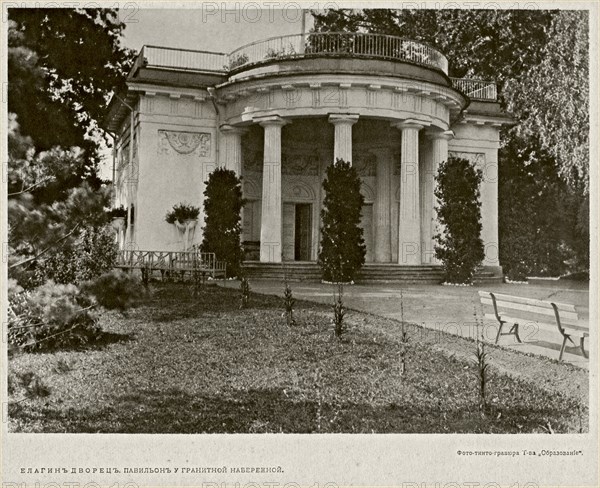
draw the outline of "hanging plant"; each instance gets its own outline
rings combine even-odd
[[[199,217],[200,209],[197,207],[183,203],[181,203],[173,206],[172,210],[167,213],[165,217],[166,222],[170,224],[174,224],[177,222],[182,224],[190,220],[195,220]]]

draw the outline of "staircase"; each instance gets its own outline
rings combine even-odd
[[[414,266],[374,263],[367,263],[362,268],[357,279],[357,283],[395,283],[418,284],[441,284],[443,277],[443,272],[440,266],[428,265]],[[287,274],[287,281],[302,282],[320,282],[322,278],[320,268],[316,262],[297,262],[293,261],[282,263],[261,263],[257,261],[246,261],[243,265],[243,269],[250,280],[260,280],[283,281]],[[476,272],[475,279],[475,284],[486,283],[502,283],[502,277],[491,271],[481,269]]]
[[[314,262],[298,262],[294,261],[282,263],[261,263],[257,261],[245,261],[242,267],[245,272],[247,277],[251,280],[264,280],[283,281],[287,275],[287,281],[294,281],[321,282],[321,272],[319,266]]]
[[[441,267],[428,265],[417,266],[392,264],[369,263],[364,265],[359,274],[358,281],[361,283],[402,283],[425,284],[438,284],[442,282],[443,274]]]

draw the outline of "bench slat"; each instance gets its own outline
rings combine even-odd
[[[556,304],[559,310],[559,311],[572,312],[576,312],[575,306],[571,304],[567,304],[553,301],[554,300],[542,300],[530,298],[520,297],[498,293],[492,292],[497,300],[501,300],[509,302],[518,303],[528,305],[539,306],[543,306],[547,305],[551,302]],[[490,292],[480,290],[478,293],[481,298],[485,297],[490,298]]]
[[[524,312],[529,312],[530,314],[551,317],[555,317],[554,309],[551,307],[550,303],[546,303],[544,307],[516,303],[497,300],[496,303],[499,313],[505,310],[512,311],[516,310]],[[559,315],[562,323],[576,325],[578,324],[578,317],[577,313],[562,311],[559,310]],[[482,297],[481,302],[486,305],[493,307],[493,302],[491,298]]]
[[[511,325],[515,323],[519,323],[521,330],[530,325],[538,326],[539,328],[553,333],[555,332],[559,332],[556,323],[552,324],[544,322],[534,321],[525,321],[521,318],[516,318],[505,315],[500,318],[508,324],[506,325]],[[574,337],[589,337],[589,329],[583,326],[578,328],[563,327],[566,333]],[[494,320],[497,322],[496,316],[493,314],[485,314],[486,319]]]
[[[527,325],[533,325],[550,332],[559,332],[558,327],[555,322],[554,324],[545,322],[535,321],[524,321],[520,318],[517,318],[504,315],[500,318],[508,323],[508,324],[519,323],[520,327],[523,327]],[[574,337],[589,337],[589,329],[584,327],[563,327],[566,333]]]

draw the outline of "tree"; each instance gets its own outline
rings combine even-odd
[[[579,253],[580,239],[577,229],[577,215],[579,210],[571,188],[557,175],[554,158],[545,151],[538,140],[533,137],[525,139],[514,137],[500,151],[500,158],[504,163],[500,166],[499,183],[499,215],[500,261],[506,276],[511,280],[524,281],[529,276],[557,276],[568,270],[568,260]]]
[[[9,284],[8,337],[10,350],[30,350],[83,344],[103,337],[98,323],[98,315],[93,308],[117,308],[122,310],[130,305],[136,292],[132,279],[121,272],[111,272],[116,254],[114,238],[104,227],[108,217],[104,209],[109,200],[107,188],[94,192],[86,182],[65,191],[65,198],[52,204],[36,202],[31,191],[42,190],[64,171],[80,165],[82,152],[78,149],[64,150],[57,148],[37,154],[30,139],[21,135],[13,117],[9,125],[8,206],[8,270]]]
[[[9,9],[8,60],[8,211],[9,341],[11,346],[27,350],[85,342],[100,337],[97,313],[91,311],[97,307],[126,309],[135,293],[134,281],[120,272],[111,272],[116,254],[114,235],[105,228],[111,189],[97,176],[98,149],[101,143],[97,121],[103,117],[112,88],[123,84],[131,59],[128,52],[119,46],[123,26],[115,9]]]
[[[87,226],[97,227],[106,222],[105,208],[109,201],[109,189],[97,175],[98,148],[101,141],[97,134],[97,121],[103,117],[113,87],[122,86],[132,60],[130,52],[119,45],[124,25],[118,18],[118,11],[113,9],[43,9],[13,8],[8,10],[9,18],[8,41],[8,67],[9,153],[8,176],[10,272],[28,274],[51,254],[73,245]]]
[[[445,273],[445,281],[449,283],[471,284],[476,269],[484,259],[484,249],[481,233],[480,193],[479,188],[482,178],[482,172],[466,159],[458,158],[450,158],[440,164],[436,178],[436,184],[435,195],[438,201],[438,205],[436,209],[441,228],[441,232],[435,236],[436,241],[435,252],[437,258],[442,261]]]
[[[96,189],[100,184],[96,172],[100,139],[97,122],[103,118],[113,88],[124,86],[126,74],[132,64],[132,52],[120,46],[120,37],[125,26],[119,19],[117,9],[73,9],[10,8],[8,36],[8,111],[17,115],[22,134],[31,137],[37,151],[49,150],[56,146],[66,147],[78,147],[84,150],[83,165],[65,181],[45,188],[46,192],[52,194],[53,189],[64,189],[68,186],[75,186],[85,177]]]
[[[226,270],[228,278],[238,276],[240,272],[243,253],[241,242],[241,211],[245,201],[242,196],[241,180],[234,171],[221,168],[217,168],[209,176],[204,193],[205,226],[203,230],[203,241],[201,245],[202,251],[215,253],[217,259],[226,262],[227,266]]]
[[[547,40],[546,31],[556,11],[541,10],[463,9],[330,9],[323,13],[311,12],[315,18],[315,31],[327,31],[370,32],[404,37],[433,44],[448,57],[450,76],[494,79],[502,85],[505,80],[515,78],[527,68],[540,62],[542,48]]]
[[[548,31],[548,42],[543,46],[540,64],[531,65],[526,72],[507,87],[508,108],[517,115],[519,122],[514,131],[520,137],[539,137],[540,147],[556,160],[558,172],[562,179],[584,196],[588,194],[589,188],[589,80],[588,11],[564,11],[554,17]]]
[[[349,162],[337,159],[336,163],[328,167],[323,185],[325,196],[321,213],[321,245],[318,257],[318,262],[321,268],[324,280],[334,282],[349,282],[355,279],[356,274],[365,262],[366,248],[363,237],[363,230],[360,226],[361,213],[364,202],[364,196],[360,193],[361,183],[357,171]]]
[[[501,131],[501,148],[513,147],[500,153],[500,253],[509,267],[521,262],[523,270],[560,269],[586,269],[589,265],[589,82],[588,13],[584,11],[551,10],[401,9],[333,9],[320,13],[315,12],[315,31],[361,31],[401,36],[433,44],[448,57],[450,76],[496,80],[499,86],[499,101],[520,122],[515,127]],[[515,210],[510,191],[516,181],[511,174],[531,174],[519,191],[521,196],[540,192],[549,198],[533,198],[528,201],[530,212],[528,216],[515,214],[511,225],[506,218]],[[519,255],[527,246],[519,232],[530,225],[531,235],[535,235],[537,248],[560,259],[560,266],[536,252]],[[558,214],[579,224],[571,228],[570,234],[545,232],[546,222],[555,221]],[[529,154],[527,158],[507,160],[502,154],[513,154],[517,147]],[[568,186],[561,185],[551,173],[559,176]],[[547,201],[556,198],[554,205],[544,205]],[[517,160],[528,167],[516,168]]]
[[[20,134],[18,124],[12,119],[9,124],[8,142],[9,152],[8,177],[8,214],[9,276],[16,278],[21,286],[28,287],[34,286],[35,282],[29,282],[41,262],[49,256],[73,245],[86,227],[99,227],[108,220],[104,210],[109,204],[109,190],[106,186],[94,191],[87,182],[81,180],[79,185],[71,188],[61,189],[64,194],[61,199],[47,203],[36,201],[36,194],[43,194],[46,188],[83,165],[83,152],[77,148],[64,150],[57,147],[48,151],[36,152],[31,139]]]

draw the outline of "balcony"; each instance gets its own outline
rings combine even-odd
[[[404,61],[441,70],[446,75],[448,71],[448,65],[446,57],[435,49],[426,44],[393,36],[377,34],[355,33],[333,33],[327,32],[292,35],[276,37],[256,42],[240,47],[228,55],[229,63],[227,67],[231,70],[245,66],[276,59],[290,59],[316,56],[351,57],[392,60]]]
[[[136,61],[132,72],[136,72],[139,68],[153,68],[224,75],[277,60],[304,59],[314,57],[344,57],[376,59],[406,62],[438,70],[447,75],[448,71],[448,62],[446,57],[436,49],[424,43],[388,35],[360,33],[311,33],[274,37],[245,45],[228,54],[224,53],[150,46],[143,47]],[[451,78],[452,87],[466,95],[472,100],[497,101],[496,83],[489,81],[467,79]]]
[[[460,78],[450,78],[452,83],[452,87],[469,97],[471,100],[486,101],[497,101],[497,87],[495,82],[474,79]]]
[[[227,73],[226,65],[228,62],[228,55],[224,53],[153,46],[145,45],[142,48],[134,64],[132,71],[133,72],[142,67],[165,69],[218,73],[223,74]]]

